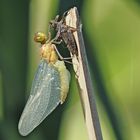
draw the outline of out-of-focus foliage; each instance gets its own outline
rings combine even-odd
[[[140,50],[140,38],[139,40],[140,32],[140,16],[138,10],[138,5],[135,3],[130,3],[123,1],[109,0],[105,1],[99,0],[95,0],[92,4],[87,3],[86,8],[84,15],[85,22],[86,22],[85,26],[87,29],[88,34],[92,44],[94,43],[93,50],[97,60],[100,72],[101,73],[103,82],[106,89],[107,95],[110,99],[112,108],[113,108],[115,113],[119,129],[124,140],[132,139],[139,140],[139,132],[140,128],[139,121],[140,123],[139,117],[140,113],[139,108],[139,100],[140,96],[139,92],[140,90],[139,86],[140,78],[139,72],[140,68],[139,60],[140,60],[139,54]],[[89,20],[86,20],[86,14],[87,16],[90,10],[90,23]],[[110,136],[110,134],[103,131],[103,134]],[[104,123],[104,117],[101,117],[101,119]],[[108,125],[106,123],[106,127],[104,128],[108,129]],[[100,112],[101,114],[104,112]]]
[[[88,140],[87,132],[85,124],[75,79],[73,73],[68,97],[66,103],[60,106],[39,126],[27,137],[23,137],[18,134],[17,127],[18,121],[29,93],[32,80],[40,58],[39,53],[38,44],[34,43],[33,40],[34,33],[38,31],[48,32],[48,23],[50,19],[54,18],[56,14],[62,13],[72,7],[77,6],[82,20],[84,32],[85,41],[91,72],[93,76],[93,83],[96,93],[96,101],[98,108],[99,116],[104,140],[139,140],[140,122],[140,114],[139,105],[140,77],[139,73],[140,69],[140,54],[140,24],[139,1],[107,0],[82,0],[84,1],[76,0],[71,1],[65,0],[33,0],[29,1],[7,0],[0,0],[0,139],[5,140],[18,140],[22,139],[31,140],[44,140],[48,139],[55,140],[57,139],[62,140]]]

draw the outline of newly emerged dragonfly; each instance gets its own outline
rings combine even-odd
[[[65,42],[64,43],[68,46],[67,47],[72,54],[73,55],[79,56],[78,55],[78,53],[76,44],[73,33],[74,32],[78,30],[74,28],[67,25],[66,24],[65,17],[67,16],[68,12],[67,10],[63,15],[61,19],[60,20],[60,16],[58,15],[56,16],[54,20],[52,20],[49,22],[49,26],[55,30],[56,31],[57,31],[56,35],[54,39],[55,40],[59,42],[61,42],[61,40]]]
[[[20,119],[19,121],[18,128],[20,134],[24,136],[28,135],[33,130],[57,107],[59,103],[61,104],[65,101],[69,89],[70,75],[69,71],[67,70],[63,61],[58,60],[58,56],[56,52],[56,47],[52,40],[48,39],[47,41],[46,36],[44,33],[38,32],[35,36],[34,40],[42,44],[40,50],[41,48],[41,53],[42,59],[41,59],[34,78],[31,89],[29,98],[26,104]]]

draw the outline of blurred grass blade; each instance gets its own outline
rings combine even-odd
[[[0,70],[0,121],[3,120],[3,85],[2,76],[2,72]]]

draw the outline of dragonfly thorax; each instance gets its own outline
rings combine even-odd
[[[56,63],[57,59],[58,61],[58,57],[55,50],[54,45],[55,44],[49,43],[42,45],[41,49],[41,53],[42,59],[44,59],[49,63],[54,63],[52,64]]]

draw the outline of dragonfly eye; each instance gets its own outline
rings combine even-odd
[[[45,44],[47,39],[46,35],[45,34],[41,32],[37,32],[34,37],[34,41],[37,42],[42,43],[40,44]]]

